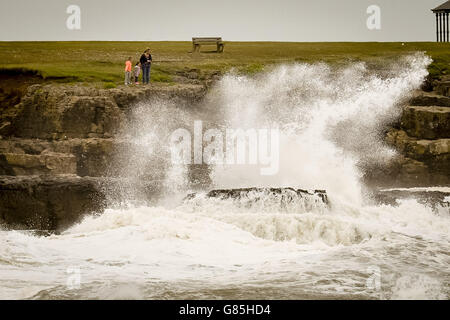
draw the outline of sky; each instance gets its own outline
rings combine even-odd
[[[0,41],[57,41],[68,40],[155,41],[168,40],[190,41],[193,36],[220,36],[226,41],[295,41],[304,42],[329,41],[435,41],[435,18],[431,10],[447,0],[0,0]],[[70,15],[66,11],[71,4],[80,7],[80,29],[68,29],[66,22]],[[371,17],[379,18],[376,29],[368,29],[367,20]],[[368,6],[377,5],[380,9],[380,15],[367,14]]]

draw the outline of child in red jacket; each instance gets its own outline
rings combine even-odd
[[[129,57],[127,61],[125,63],[125,85],[127,85],[131,84],[131,76],[132,66],[131,57]]]

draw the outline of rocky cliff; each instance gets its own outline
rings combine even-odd
[[[116,153],[127,141],[120,140],[118,134],[129,119],[132,108],[136,102],[170,98],[181,105],[189,105],[200,101],[206,93],[206,86],[198,84],[154,85],[146,87],[110,89],[99,89],[87,86],[40,83],[28,86],[18,98],[14,95],[14,103],[6,99],[2,100],[0,124],[0,223],[18,228],[60,230],[81,218],[85,213],[100,212],[104,207],[106,199],[103,190],[107,187],[121,182],[107,177],[108,167]],[[450,81],[444,80],[434,83],[434,92],[419,92],[409,105],[404,107],[402,117],[386,134],[386,141],[399,151],[399,156],[386,166],[366,169],[366,181],[375,186],[405,186],[450,185]],[[149,193],[154,194],[154,188],[149,187]]]
[[[138,101],[166,98],[179,100],[179,104],[198,101],[207,92],[203,85],[173,85],[115,89],[109,90],[78,86],[46,85],[31,85],[19,103],[2,111],[0,127],[0,175],[67,174],[75,174],[81,176],[103,176],[114,150],[123,142],[115,139],[129,116],[130,108]]]
[[[2,103],[0,123],[0,223],[18,228],[59,230],[66,227],[87,213],[102,211],[106,200],[103,190],[119,182],[106,178],[109,165],[117,152],[127,142],[119,139],[118,134],[129,118],[132,106],[139,101],[151,101],[157,99],[170,99],[181,105],[191,104],[201,100],[207,90],[204,85],[185,84],[111,89],[99,89],[77,85],[35,84],[28,87],[18,100],[15,94],[16,103]]]
[[[418,91],[409,104],[403,107],[402,114],[398,122],[393,125],[386,134],[386,142],[398,151],[398,155],[388,164],[382,167],[372,168],[366,173],[366,178],[372,185],[381,186],[416,187],[420,186],[441,185],[450,185],[450,78],[444,78],[434,82],[430,92]]]

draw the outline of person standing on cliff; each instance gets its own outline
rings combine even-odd
[[[141,70],[140,62],[137,62],[134,68],[134,78],[135,84],[139,84],[139,77]]]
[[[130,57],[126,60],[125,65],[125,82],[124,80],[125,85],[127,85],[131,84],[131,76],[132,66],[131,57]]]
[[[143,74],[143,82],[144,84],[148,84],[150,80],[150,70],[152,62],[152,57],[150,53],[150,49],[146,49],[148,50],[145,50],[140,59],[141,66]]]

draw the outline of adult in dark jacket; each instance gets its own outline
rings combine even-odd
[[[142,55],[141,54],[140,60],[143,76],[143,80],[141,81],[145,84],[148,84],[150,80],[150,70],[152,61],[152,57],[150,53],[150,49],[146,49]]]

